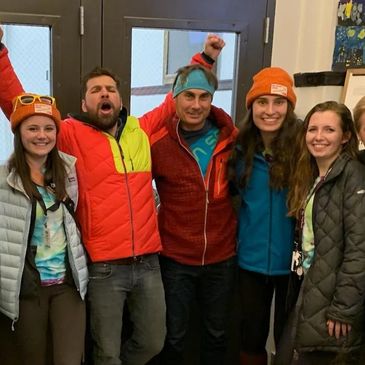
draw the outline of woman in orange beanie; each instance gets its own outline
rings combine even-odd
[[[21,364],[32,364],[43,365],[47,363],[48,344],[52,343],[53,364],[80,365],[83,358],[85,323],[85,313],[84,300],[88,279],[86,258],[77,227],[73,217],[74,205],[77,201],[77,182],[74,157],[59,152],[56,147],[56,136],[59,130],[61,117],[53,97],[33,94],[21,94],[13,101],[13,111],[10,117],[11,125],[14,136],[14,151],[6,166],[0,166],[0,279],[1,283],[0,300],[0,312],[8,318],[9,332],[11,327],[14,332],[10,336],[14,339],[17,353],[11,357],[18,356]]]
[[[288,182],[292,166],[292,149],[299,124],[294,113],[296,98],[293,88],[293,81],[286,71],[276,67],[270,67],[262,70],[253,77],[253,84],[246,97],[246,104],[248,111],[241,125],[234,152],[231,161],[231,178],[240,196],[238,244],[239,282],[242,301],[241,307],[242,315],[240,364],[255,365],[267,365],[266,343],[269,331],[271,304],[275,292],[274,338],[277,345],[287,316],[286,301],[294,231],[294,220],[288,217],[286,205]]]

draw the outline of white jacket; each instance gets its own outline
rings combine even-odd
[[[28,243],[28,239],[31,221],[32,207],[31,201],[25,192],[21,181],[18,175],[13,171],[9,173],[6,166],[0,166],[0,311],[10,318],[14,321],[18,320],[19,312],[19,297]],[[86,293],[88,278],[87,261],[84,249],[80,239],[80,234],[74,219],[64,204],[60,204],[63,210],[64,224],[67,241],[67,250],[70,267],[74,281],[82,299],[84,299]],[[60,155],[66,163],[67,178],[66,179],[66,189],[70,198],[77,204],[78,192],[77,178],[75,168],[76,159],[69,155],[60,152]]]

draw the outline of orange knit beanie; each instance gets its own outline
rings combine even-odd
[[[289,74],[284,70],[280,68],[276,67],[269,67],[263,69],[256,74],[253,78],[253,84],[246,96],[246,106],[248,110],[250,108],[254,100],[260,96],[265,95],[277,95],[282,96],[289,100],[294,108],[296,103],[296,96],[293,89],[293,81]]]
[[[57,109],[55,99],[49,96],[43,96],[35,94],[29,93],[23,93],[16,97],[13,101],[13,111],[10,116],[11,128],[13,132],[23,120],[33,115],[42,115],[47,116],[53,119],[56,125],[57,131],[59,131],[61,120],[61,116],[59,110]]]

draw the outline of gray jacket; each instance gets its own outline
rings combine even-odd
[[[315,248],[314,260],[307,274],[303,284],[303,299],[299,315],[296,342],[296,346],[299,351],[309,351],[318,350],[322,351],[345,352],[356,350],[364,340],[364,309],[365,287],[365,166],[359,162],[351,159],[347,154],[343,153],[335,162],[331,171],[323,184],[316,192],[313,205],[313,224]],[[350,324],[352,329],[349,335],[338,340],[328,335],[326,322],[328,318]]]
[[[19,315],[19,297],[28,243],[28,239],[31,221],[32,205],[30,200],[24,190],[19,176],[12,170],[9,175],[7,166],[0,166],[0,311],[13,320],[16,321]],[[63,210],[65,231],[67,240],[67,251],[71,270],[74,281],[82,299],[84,299],[87,289],[88,275],[86,255],[80,239],[80,234],[73,217],[64,204],[60,204]],[[67,175],[66,189],[70,198],[77,204],[78,192],[77,178],[75,168],[76,159],[73,157],[60,152],[61,156],[66,163]]]

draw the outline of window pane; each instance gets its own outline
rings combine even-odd
[[[208,32],[177,30],[142,28],[132,28],[132,35],[131,85],[131,115],[139,116],[160,104],[164,98],[166,93],[171,89],[171,84],[174,78],[174,74],[178,68],[188,64],[192,55],[201,51]],[[225,83],[220,82],[220,89],[215,93],[213,104],[224,109],[231,114],[232,102],[232,81],[234,73],[234,64],[236,48],[236,33],[219,33],[226,43],[217,63],[216,68],[217,76],[219,81],[225,80]]]
[[[9,55],[14,68],[23,85],[24,89],[28,91],[43,94],[50,94],[51,86],[51,71],[50,46],[51,32],[49,26],[18,25],[14,24],[2,25],[4,33],[3,42],[9,50]],[[13,149],[13,136],[10,129],[9,122],[0,110],[0,161],[4,162],[9,156]]]

